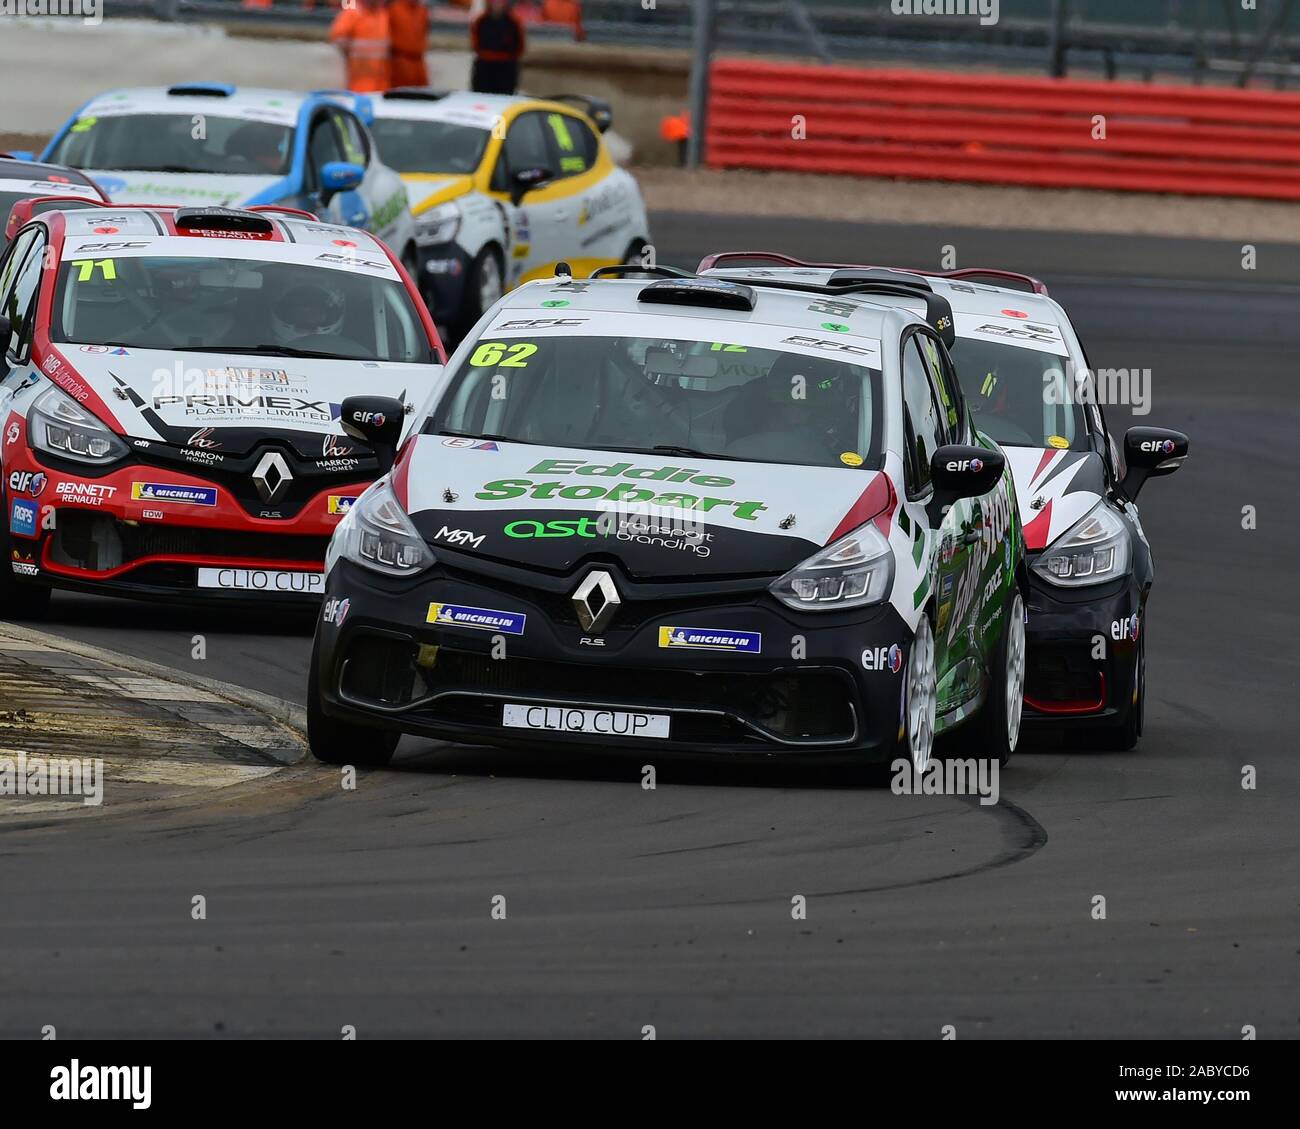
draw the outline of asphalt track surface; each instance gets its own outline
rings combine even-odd
[[[1037,272],[1069,309],[1096,365],[1153,369],[1152,423],[1188,431],[1192,455],[1177,476],[1147,484],[1141,507],[1158,566],[1148,620],[1147,734],[1132,754],[1050,746],[1018,753],[1001,777],[1002,802],[991,808],[953,797],[897,797],[842,772],[661,763],[654,792],[639,787],[641,758],[537,755],[405,741],[392,770],[363,774],[357,791],[344,793],[323,769],[319,781],[181,813],[137,814],[0,834],[0,1035],[32,1037],[46,1023],[71,1036],[337,1035],[349,1023],[363,1036],[519,1035],[657,1037],[819,1035],[937,1038],[951,1024],[959,1037],[1239,1038],[1248,1024],[1263,1038],[1300,1037],[1297,673],[1296,375],[1300,255],[1261,242],[1257,271],[1242,271],[1238,244],[662,215],[655,222],[661,261],[690,265],[707,249],[762,247],[844,260],[929,264],[951,243],[961,264],[989,263]],[[57,596],[47,630],[301,702],[310,640],[303,624],[188,612],[85,597]],[[208,920],[191,921],[190,898],[206,895]],[[190,659],[193,635],[206,636],[207,660]],[[793,896],[807,897],[807,920],[791,919]],[[506,897],[506,920],[490,917],[493,895]],[[1255,506],[1258,528],[1242,529],[1242,506]],[[1242,790],[1245,765],[1257,769],[1258,788]],[[1109,409],[1112,429],[1127,426],[1125,409]],[[1106,898],[1106,919],[1093,918],[1095,896]]]

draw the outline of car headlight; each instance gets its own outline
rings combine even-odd
[[[453,201],[437,206],[414,217],[415,234],[417,242],[424,245],[441,244],[452,241],[457,233],[461,220],[461,211],[458,204]]]
[[[417,531],[386,480],[381,479],[359,497],[336,528],[327,552],[326,571],[341,557],[363,567],[391,576],[411,576],[434,564],[434,555]]]
[[[887,540],[874,524],[867,523],[822,549],[773,583],[769,589],[774,596],[789,607],[799,610],[837,610],[877,603],[889,594],[893,576],[893,555]]]
[[[1122,518],[1106,502],[1101,502],[1053,543],[1032,565],[1033,570],[1044,579],[1055,585],[1073,587],[1107,582],[1125,574],[1129,569],[1130,546],[1128,530]]]
[[[52,386],[35,399],[29,414],[29,441],[36,450],[59,457],[92,464],[106,464],[116,461],[129,453],[126,444],[91,413],[58,388]]]

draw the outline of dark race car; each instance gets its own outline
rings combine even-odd
[[[1153,557],[1140,520],[1135,498],[1147,478],[1174,473],[1188,454],[1189,439],[1180,432],[1145,426],[1130,428],[1119,450],[1107,430],[1098,384],[1067,314],[1036,279],[1004,271],[972,268],[944,273],[859,267],[883,278],[924,278],[953,308],[956,339],[951,352],[977,427],[1001,445],[1014,478],[1029,564],[1025,725],[1086,731],[1101,744],[1126,749],[1134,746],[1142,730],[1145,698],[1145,611],[1154,576]],[[823,279],[844,268],[831,264],[809,264],[771,253],[728,252],[707,257],[701,264],[702,272],[723,277],[753,272],[754,267],[718,264],[762,261],[764,273],[776,278]]]

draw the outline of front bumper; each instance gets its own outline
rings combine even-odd
[[[623,603],[598,645],[581,631],[568,598],[584,574],[552,578],[501,567],[501,577],[465,572],[447,564],[442,549],[438,567],[415,582],[388,580],[343,560],[331,571],[317,636],[317,680],[322,711],[337,719],[440,739],[493,744],[612,748],[732,756],[750,754],[887,762],[894,757],[899,735],[908,634],[892,607],[813,616],[787,610],[760,590],[708,585],[634,584],[611,566]],[[505,727],[506,705],[655,714],[670,718],[667,738]],[[711,650],[665,644],[664,626],[758,636],[758,651]],[[506,614],[508,629],[486,629],[429,622],[433,603]],[[863,650],[887,655],[882,670],[864,669]]]
[[[1049,585],[1031,571],[1026,634],[1026,679],[1023,723],[1033,726],[1108,727],[1124,721],[1134,704],[1145,596],[1131,576],[1093,589],[1063,589]]]
[[[292,608],[314,607],[323,592],[323,561],[330,536],[349,504],[368,484],[351,482],[327,486],[289,519],[254,518],[224,486],[185,472],[142,464],[129,465],[94,479],[39,463],[29,450],[22,449],[6,462],[5,512],[13,575],[22,582],[108,595],[189,602]],[[11,489],[16,482],[40,482],[39,493]],[[200,586],[200,570],[207,570],[210,581],[220,587]]]

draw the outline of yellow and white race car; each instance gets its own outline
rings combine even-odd
[[[508,289],[532,279],[551,275],[560,260],[571,264],[575,278],[639,255],[650,239],[645,205],[635,178],[614,162],[602,135],[613,118],[605,103],[572,95],[549,99],[403,88],[376,98],[372,133],[383,160],[402,175],[415,219],[419,266],[417,281],[437,323],[458,338]]]

